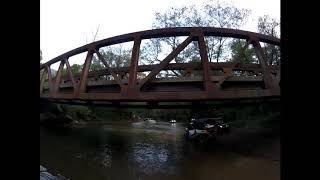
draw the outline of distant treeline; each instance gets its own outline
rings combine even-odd
[[[235,127],[244,127],[248,128],[261,127],[280,127],[280,104],[275,102],[271,103],[267,103],[253,104],[246,104],[235,106],[216,109],[212,108],[192,109],[125,109],[105,107],[70,105],[54,105],[47,109],[47,112],[54,114],[64,114],[64,116],[71,118],[77,122],[112,122],[116,121],[121,122],[130,122],[142,120],[144,118],[152,118],[159,121],[169,121],[173,118],[179,122],[187,122],[192,118],[215,117],[220,117],[224,119],[224,121],[231,123]]]

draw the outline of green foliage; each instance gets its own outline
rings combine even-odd
[[[145,117],[153,118],[159,121],[168,121],[175,118],[179,122],[188,122],[191,118],[214,117],[222,117],[225,121],[230,123],[231,127],[248,128],[274,128],[276,129],[280,127],[280,105],[276,103],[260,103],[262,104],[243,105],[236,107],[228,107],[216,110],[207,108],[199,109],[126,109],[110,108],[91,106],[69,105],[59,105],[54,108],[51,108],[52,114],[58,117],[62,116],[69,117],[75,121],[82,121],[91,122],[95,121],[108,122],[113,121],[122,122],[126,122],[134,120],[139,120],[139,118],[147,118]]]
[[[265,15],[263,16],[258,18],[258,32],[264,34],[272,36],[279,38],[280,36],[280,23],[278,20],[271,18],[267,15]],[[265,54],[268,60],[268,63],[274,65],[279,65],[280,63],[280,48],[279,46],[275,46],[270,44],[266,44],[264,48]]]
[[[92,121],[96,119],[92,110],[88,108],[90,107],[85,106],[73,105],[64,105],[60,106],[62,107],[64,113],[69,116],[72,117],[73,120],[80,121]]]
[[[83,65],[75,64],[74,63],[71,67],[71,71],[73,74],[80,73],[82,71]]]
[[[219,110],[220,116],[224,118],[227,122],[231,122],[232,126],[235,127],[257,128],[265,127],[276,128],[280,127],[280,106],[279,104],[265,103],[261,103],[263,104],[255,105],[244,105],[240,107],[234,108],[235,107],[225,108]]]
[[[231,5],[225,3],[223,4],[216,0],[212,0],[205,3],[199,8],[193,5],[180,7],[173,7],[162,13],[157,12],[153,24],[153,28],[177,27],[204,26],[227,28],[231,28],[238,29],[246,20],[246,19],[251,12],[246,9],[238,9]],[[225,47],[228,43],[227,38],[215,37],[206,38],[206,42],[208,51],[208,58],[211,63],[215,58],[217,62],[222,59],[226,59],[226,54],[227,52]],[[178,37],[172,37],[168,38],[160,38],[152,42],[147,45],[147,49],[152,50],[156,49],[153,56],[149,57],[151,63],[159,60],[155,58],[162,48],[160,41],[161,41],[168,45],[172,50],[176,48],[181,42]],[[198,54],[199,50],[198,46],[196,42],[189,45],[178,57],[173,60],[178,63],[184,62],[188,59],[191,59],[193,61],[200,61],[200,58]]]
[[[264,51],[268,61],[268,64],[273,65],[280,65],[280,47],[278,46],[273,45],[269,44],[266,44],[264,48]]]
[[[117,47],[107,47],[104,49],[100,49],[100,51],[99,52],[104,59],[110,67],[127,67],[130,65],[131,57],[131,50],[124,49],[121,45]],[[102,61],[97,57],[99,56],[94,55],[90,67],[90,71],[100,70],[105,68],[105,66]]]
[[[108,64],[112,67],[127,67],[130,65],[131,57],[131,50],[124,49],[122,46],[117,46],[119,47],[109,47],[105,50],[101,50],[100,52],[103,57],[107,60]]]
[[[152,27],[154,29],[172,27],[190,27],[207,26],[214,27],[233,28],[238,29],[246,20],[246,19],[251,12],[246,9],[240,9],[228,4],[222,4],[218,1],[212,0],[205,3],[200,7],[197,7],[193,5],[178,7],[173,7],[162,13],[156,12]],[[158,38],[150,39],[146,46],[141,48],[140,52],[140,56],[142,64],[152,64],[159,63],[163,60],[158,57],[166,51],[173,51],[184,39],[180,37],[167,37],[165,38]],[[222,60],[227,60],[229,51],[227,49],[229,42],[227,38],[215,37],[206,37],[205,42],[207,46],[209,62],[213,62],[215,60],[218,62]],[[201,62],[198,44],[199,43],[195,41],[191,43],[171,61],[176,63],[197,62]],[[166,73],[159,74],[159,76],[179,76],[183,73],[180,71],[166,71]]]
[[[100,49],[100,53],[110,67],[127,67],[130,65],[131,57],[131,50],[129,50],[125,49],[121,46],[117,47],[108,47],[105,49]],[[105,69],[105,66],[99,58],[94,54],[89,70],[90,71]],[[71,71],[74,77],[77,74],[81,73],[83,68],[83,64],[73,64],[71,67]],[[66,77],[68,76],[68,72],[65,66],[62,71],[62,77]]]
[[[104,68],[104,66],[101,60],[100,60],[95,56],[94,55],[91,63],[90,68],[89,70],[92,71],[99,70]]]
[[[75,64],[74,63],[71,67],[71,71],[73,75],[74,76],[82,71],[83,65]],[[62,72],[61,76],[65,78],[69,76],[66,68],[67,67],[63,68],[61,74]]]
[[[237,39],[238,40],[234,40],[232,44],[231,42],[231,48],[230,46],[232,53],[232,60],[234,60],[240,56],[242,55],[240,54],[244,53],[244,57],[243,61],[248,64],[251,63],[256,62],[256,59],[254,59],[254,51],[256,51],[252,48],[247,48],[243,51],[243,47],[245,46],[246,42],[247,41],[243,40]]]

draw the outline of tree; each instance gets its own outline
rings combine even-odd
[[[237,29],[246,22],[246,19],[251,12],[246,9],[239,9],[225,3],[223,4],[216,0],[210,0],[198,8],[195,5],[179,7],[173,7],[162,13],[156,12],[153,24],[153,29],[171,27],[198,26],[205,26],[225,28],[232,28]],[[152,53],[144,54],[144,59],[149,59],[145,61],[151,63],[161,60],[156,59],[163,48],[163,43],[169,46],[171,50],[175,49],[181,41],[181,38],[173,37],[168,38],[159,38],[152,41],[146,45],[146,49],[151,50],[157,50]],[[228,44],[227,38],[217,37],[206,37],[206,43],[208,51],[208,58],[211,63],[215,58],[217,62],[222,59],[226,60],[226,55],[227,51],[223,48]],[[190,61],[200,62],[199,50],[197,42],[193,42],[172,61],[179,63]]]
[[[131,58],[131,50],[129,50],[125,49],[121,44],[118,46],[108,46],[105,48],[100,49],[99,52],[104,59],[108,64],[111,67],[124,67],[129,66]],[[90,65],[89,71],[94,71],[98,70],[105,69],[105,66],[95,53],[94,53],[91,64]],[[71,65],[71,70],[73,74],[74,75],[81,72],[83,68],[83,65],[75,64]],[[99,25],[93,37],[92,42],[94,42],[95,41],[99,30]],[[64,68],[62,72],[62,76],[66,76],[68,71]]]
[[[131,50],[124,49],[121,45],[118,47],[111,47],[109,46],[104,49],[100,49],[99,52],[111,68],[112,67],[127,67],[130,65],[131,55]],[[94,71],[98,70],[105,69],[105,65],[103,63],[97,56],[98,55],[94,55],[90,66],[89,71]],[[74,77],[77,73],[81,73],[83,68],[83,64],[73,64],[71,67],[71,71]],[[67,78],[68,72],[65,66],[62,71],[62,77]]]
[[[102,60],[100,60],[95,56],[94,55],[90,66],[90,67],[89,71],[93,71],[103,69],[104,67],[103,63],[100,61]]]
[[[258,18],[258,31],[259,33],[268,35],[280,38],[280,25],[279,21],[273,18],[271,18],[267,15],[265,15],[263,16]],[[280,63],[280,47],[278,46],[273,45],[269,44],[266,44],[264,47],[265,54],[268,60],[268,63],[271,65],[279,65]]]
[[[142,46],[140,50],[140,55],[141,63],[143,64],[147,63],[150,64],[159,63],[162,61],[158,59],[159,53],[160,55],[162,48],[161,43],[162,42],[157,39],[150,39],[146,46]]]
[[[74,76],[82,71],[83,65],[76,64],[72,64],[74,65],[70,66],[73,77]],[[66,76],[68,76],[68,72],[66,68],[64,68],[63,67],[61,76],[65,78],[69,78]]]
[[[240,56],[242,56],[243,47],[245,47],[246,42],[247,41],[238,39],[232,42],[230,48],[231,48],[232,60],[234,60]],[[254,59],[254,54],[255,50],[251,47],[250,49],[249,47],[245,49],[244,52],[243,62],[248,64],[251,63],[256,62],[256,59]]]
[[[258,32],[264,34],[279,38],[280,36],[280,30],[279,32],[280,25],[279,21],[273,18],[271,18],[267,15],[265,15],[258,18]]]
[[[71,72],[74,74],[80,73],[82,71],[83,65],[75,64],[74,63],[71,67]]]
[[[251,13],[251,11],[246,9],[239,9],[233,6],[226,3],[220,3],[219,1],[211,0],[208,4],[204,5],[203,8],[205,13],[206,21],[205,25],[208,26],[223,28],[229,28],[238,29],[246,22],[247,18]],[[226,55],[227,52],[226,47],[228,44],[227,38],[219,37],[209,37],[207,42],[208,52],[209,61],[212,62],[214,58],[218,63],[220,59],[226,60],[227,56]]]
[[[239,9],[226,3],[222,4],[217,0],[210,0],[202,5],[200,8],[195,6],[195,5],[179,7],[173,7],[162,13],[156,12],[154,21],[152,27],[154,29],[172,27],[195,27],[204,26],[226,28],[232,28],[237,29],[246,22],[246,19],[251,12],[246,9]],[[165,45],[169,47],[170,50],[174,50],[182,41],[181,37],[169,37],[165,38],[159,38],[151,39],[141,51],[141,60],[145,63],[152,64],[162,61],[157,58],[166,50]],[[227,60],[227,56],[229,52],[225,48],[230,42],[227,38],[217,37],[205,37],[208,54],[209,62],[214,62],[214,58],[218,62],[222,60]],[[192,62],[200,62],[200,57],[198,43],[196,42],[191,42],[175,59],[174,57],[173,62],[179,63]],[[171,74],[175,74],[177,76],[181,75],[181,71],[171,71]]]
[[[113,47],[109,46],[103,49],[100,49],[99,52],[104,59],[108,64],[111,67],[127,67],[130,65],[131,55],[131,50],[125,49],[121,44],[118,46]],[[96,56],[93,56],[92,65],[91,63],[90,70],[95,70],[104,69],[105,67],[101,60]]]

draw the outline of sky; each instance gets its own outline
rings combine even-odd
[[[151,29],[155,12],[163,12],[167,9],[173,6],[179,6],[195,4],[199,6],[206,0],[85,0],[40,0],[40,47],[42,51],[43,61],[44,63],[66,52],[91,42],[98,28],[98,33],[95,40],[99,40],[123,34]],[[224,0],[239,8],[245,8],[251,10],[251,15],[248,20],[246,25],[239,29],[256,32],[257,30],[257,20],[259,16],[268,15],[272,18],[280,20],[280,0]],[[51,67],[57,70],[58,63]],[[85,58],[85,54],[81,55],[81,58]]]

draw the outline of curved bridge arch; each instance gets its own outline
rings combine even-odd
[[[109,38],[91,43],[72,50],[61,55],[41,65],[39,71],[43,70],[40,81],[40,98],[55,100],[72,100],[125,102],[138,101],[176,101],[223,100],[280,97],[279,76],[280,78],[280,67],[268,64],[262,48],[260,42],[276,45],[280,47],[280,39],[273,37],[252,32],[232,29],[207,27],[179,27],[175,28],[168,28],[143,31],[126,34]],[[213,36],[237,38],[247,40],[247,44],[243,49],[252,44],[260,64],[246,64],[242,63],[241,58],[234,62],[213,63],[208,61],[208,55],[204,37]],[[142,40],[146,39],[166,37],[174,37],[177,36],[188,36],[183,42],[165,58],[159,64],[138,66],[140,46]],[[102,47],[133,41],[133,45],[130,66],[119,68],[111,68],[98,51]],[[186,46],[193,41],[197,41],[199,46],[199,51],[201,59],[201,64],[197,63],[177,63],[169,64]],[[203,77],[199,79],[182,78],[178,79],[160,79],[155,78],[160,71],[169,69],[171,70],[182,69],[201,69],[203,73]],[[85,62],[81,74],[73,75],[67,58],[87,51]],[[105,69],[92,72],[89,71],[92,58],[95,53],[105,66]],[[244,78],[232,76],[233,71],[250,71],[257,75],[259,72],[263,76],[255,76]],[[115,79],[108,82],[91,83],[88,79],[104,75],[110,75]],[[65,64],[69,75],[69,86],[63,86],[61,73]],[[50,65],[61,62],[55,78],[51,77],[51,73]],[[257,88],[247,88],[243,89],[242,85],[250,82],[254,82],[261,85]],[[224,87],[223,84],[228,82],[237,82],[238,88],[229,89]],[[106,87],[114,87],[115,85],[119,86],[118,92],[103,90],[96,91],[97,88],[106,89]],[[151,71],[144,79],[137,79],[137,72]],[[223,71],[223,75],[219,76],[212,75],[212,70],[219,69]],[[154,85],[158,87],[153,90],[147,90],[144,87]],[[128,79],[122,79],[120,74],[126,73],[129,75]],[[72,88],[72,91],[64,91],[64,88]],[[194,87],[201,86],[201,88],[188,88],[189,85]],[[75,79],[76,75],[80,80],[78,83]],[[47,81],[47,87],[45,87],[45,81]]]

